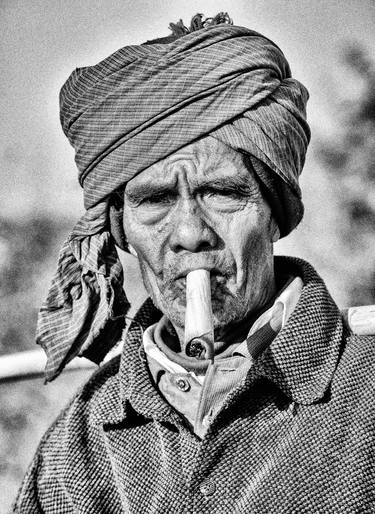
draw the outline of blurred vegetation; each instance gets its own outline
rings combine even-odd
[[[59,247],[71,224],[68,220],[53,219],[45,216],[36,216],[18,220],[0,220],[0,354],[34,348],[34,337],[37,313],[42,299],[52,277]]]
[[[64,238],[63,233],[67,230],[68,224],[61,221],[39,216],[20,220],[1,220],[0,229],[0,354],[29,349],[34,346],[34,339],[36,318],[42,295],[42,290],[46,288],[51,278],[46,279],[48,268],[52,267],[52,260],[56,257],[58,244]]]
[[[375,63],[369,57],[365,50],[358,45],[354,44],[345,49],[342,56],[347,72],[355,77],[358,86],[356,96],[337,103],[338,117],[337,129],[328,140],[320,141],[317,154],[324,164],[330,180],[334,182],[333,187],[339,197],[338,204],[345,221],[339,227],[343,256],[352,262],[352,267],[355,271],[350,280],[350,299],[352,305],[375,303]]]

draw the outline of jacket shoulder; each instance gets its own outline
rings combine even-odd
[[[348,387],[355,386],[356,389],[369,392],[373,391],[375,401],[375,335],[362,335],[354,333],[346,324],[342,351],[336,372],[347,385]]]
[[[119,378],[120,354],[96,370],[84,385],[79,389],[65,409],[61,412],[55,422],[50,428],[41,442],[42,443],[55,437],[59,437],[61,431],[66,431],[74,434],[78,426],[82,429],[94,428],[102,418],[103,410],[109,404],[117,401],[119,397]]]

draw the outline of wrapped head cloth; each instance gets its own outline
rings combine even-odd
[[[122,48],[95,66],[76,69],[62,88],[60,98],[62,127],[75,151],[80,183],[83,188],[86,213],[77,224],[60,252],[58,268],[47,298],[40,311],[37,332],[37,341],[47,352],[46,380],[52,380],[74,356],[82,355],[98,363],[119,339],[129,304],[122,288],[123,274],[110,229],[111,207],[111,193],[124,186],[132,177],[181,148],[208,134],[244,154],[272,200],[282,236],[288,234],[299,222],[303,213],[298,177],[302,169],[309,138],[309,129],[304,115],[308,94],[304,86],[291,77],[289,65],[280,49],[270,40],[249,29],[225,23],[203,27],[177,38],[172,36],[155,43]],[[180,23],[183,32],[188,32]]]

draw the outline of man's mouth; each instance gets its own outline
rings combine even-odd
[[[228,274],[217,268],[207,266],[203,266],[197,267],[198,266],[190,267],[186,268],[176,275],[175,281],[182,278],[186,278],[187,274],[193,271],[200,269],[204,269],[208,271],[209,271],[211,279],[212,278],[223,277],[224,279],[227,275]]]
[[[208,269],[210,275],[211,293],[214,298],[220,289],[220,296],[222,296],[225,285],[229,277],[224,273],[217,269],[212,268],[210,269],[202,267],[198,269]],[[189,272],[199,268],[191,268],[180,273],[173,281],[179,292],[185,294],[186,292],[186,277]]]

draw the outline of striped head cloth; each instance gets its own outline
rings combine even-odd
[[[133,177],[153,164],[201,137],[209,135],[246,154],[261,180],[265,168],[277,179],[290,203],[281,232],[284,236],[297,225],[303,214],[298,178],[303,166],[310,135],[305,110],[308,94],[304,86],[292,78],[288,62],[279,48],[267,38],[254,31],[228,23],[228,17],[221,13],[214,23],[202,23],[201,15],[196,16],[194,30],[190,31],[180,23],[172,27],[183,32],[145,45],[123,47],[96,65],[75,70],[62,88],[60,98],[62,128],[74,148],[80,183],[83,188],[86,213],[76,226],[61,251],[58,269],[38,318],[37,341],[47,352],[46,380],[52,380],[74,356],[83,355],[98,363],[120,337],[129,304],[122,288],[122,270],[109,229],[110,196]]]

